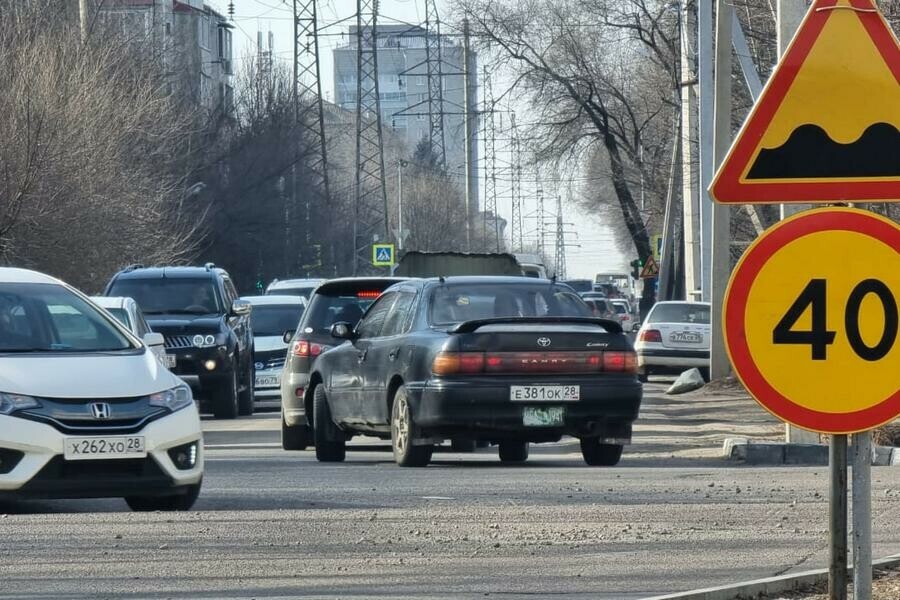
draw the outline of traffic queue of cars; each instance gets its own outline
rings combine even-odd
[[[638,359],[618,320],[602,318],[567,285],[546,279],[490,276],[414,279],[375,277],[275,282],[263,296],[240,298],[227,272],[211,264],[200,267],[129,267],[112,276],[104,296],[91,299],[57,279],[22,269],[0,268],[0,494],[28,497],[123,497],[133,510],[188,510],[194,503],[202,486],[203,456],[200,410],[224,419],[253,413],[255,402],[281,407],[283,448],[291,451],[313,447],[318,461],[344,461],[348,439],[362,435],[389,439],[397,465],[427,466],[435,445],[449,439],[456,450],[496,444],[501,462],[526,461],[531,443],[550,442],[567,435],[579,438],[584,461],[590,465],[616,465],[637,418],[642,392],[637,376]]]

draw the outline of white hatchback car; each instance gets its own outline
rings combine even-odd
[[[131,332],[141,339],[163,364],[169,366],[169,360],[165,350],[165,344],[164,335],[157,333],[153,333],[136,301],[129,297],[103,296],[93,296],[89,299],[95,304],[106,310]]]
[[[636,336],[635,349],[638,357],[639,377],[644,382],[651,373],[678,372],[697,366],[705,380],[709,380],[710,339],[711,335],[710,316],[710,304],[705,302],[688,302],[667,301],[655,303]]]
[[[200,419],[189,387],[162,366],[144,343],[78,291],[49,276],[22,269],[0,268],[0,497],[81,498],[122,496],[133,510],[189,510],[199,495],[204,467]]]

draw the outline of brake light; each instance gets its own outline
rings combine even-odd
[[[466,374],[526,374],[531,373],[574,374],[608,372],[633,373],[637,372],[637,362],[636,353],[629,351],[609,351],[607,352],[516,352],[498,353],[462,352],[440,352],[435,357],[432,368],[433,373],[440,376]]]
[[[432,368],[432,372],[437,375],[470,374],[483,372],[485,360],[484,354],[479,352],[439,352],[435,357]]]
[[[301,340],[294,343],[292,353],[294,356],[306,358],[311,357],[316,357],[327,350],[331,348],[331,346],[314,343],[305,340]]]
[[[651,342],[662,343],[662,339],[661,332],[658,330],[652,329],[642,330],[639,337],[639,341],[647,342]]]
[[[364,290],[356,292],[357,297],[363,299],[377,299],[383,293],[376,290]]]
[[[637,373],[637,358],[635,353],[630,351],[625,351],[621,352],[603,352],[603,370],[609,372]]]

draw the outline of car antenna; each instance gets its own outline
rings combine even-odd
[[[440,285],[445,283],[445,278],[443,275],[439,275],[438,277]]]

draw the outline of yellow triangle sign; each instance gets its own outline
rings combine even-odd
[[[720,203],[768,203],[900,200],[900,46],[893,32],[871,0],[815,0],[794,38],[749,115],[709,189],[713,196]]]

